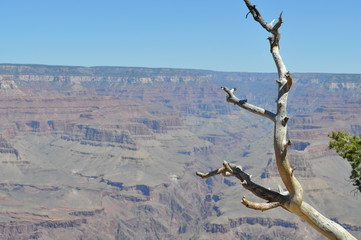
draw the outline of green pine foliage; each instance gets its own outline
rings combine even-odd
[[[335,149],[338,154],[349,162],[352,168],[350,179],[357,190],[361,191],[361,136],[351,136],[347,133],[343,132],[333,132],[328,136],[333,139],[329,143],[329,149]]]

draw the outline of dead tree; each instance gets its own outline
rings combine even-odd
[[[250,0],[244,0],[249,12],[253,17],[265,30],[272,34],[268,39],[270,44],[271,52],[275,63],[277,67],[278,75],[277,86],[278,92],[276,113],[269,111],[257,106],[252,105],[245,100],[238,99],[235,95],[235,89],[222,88],[227,94],[227,101],[251,112],[257,114],[270,120],[274,123],[274,145],[275,157],[279,174],[287,190],[278,192],[270,190],[253,182],[250,175],[243,171],[241,166],[237,166],[224,161],[222,167],[214,171],[207,173],[196,172],[196,174],[204,179],[219,174],[227,177],[233,176],[239,179],[243,187],[250,191],[258,197],[268,202],[259,203],[248,201],[243,197],[242,202],[246,207],[263,211],[278,207],[281,207],[286,210],[295,214],[303,219],[315,229],[325,236],[330,239],[356,239],[340,225],[329,219],[324,216],[303,200],[303,189],[300,183],[294,175],[295,168],[291,167],[288,159],[287,148],[292,142],[286,138],[288,117],[287,114],[287,104],[288,94],[292,84],[292,79],[290,73],[288,72],[279,52],[279,46],[280,36],[279,29],[283,22],[281,13],[276,23],[267,23],[262,17],[256,6],[251,4]]]

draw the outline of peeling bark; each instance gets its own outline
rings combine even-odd
[[[206,178],[221,174],[226,177],[233,176],[239,179],[243,187],[251,192],[258,197],[268,201],[263,203],[250,202],[243,197],[242,202],[246,207],[263,211],[272,209],[280,206],[286,210],[295,214],[303,219],[315,229],[325,236],[330,239],[356,239],[340,225],[327,218],[321,214],[311,206],[303,201],[303,189],[300,183],[294,175],[295,168],[291,167],[288,159],[287,148],[292,142],[286,138],[287,134],[287,123],[289,119],[287,115],[287,107],[288,93],[293,83],[291,75],[287,70],[279,52],[279,46],[280,36],[279,29],[283,22],[281,13],[275,25],[266,22],[262,17],[256,6],[251,4],[250,0],[244,0],[249,12],[253,17],[264,29],[272,34],[268,39],[270,44],[271,53],[277,69],[278,75],[277,83],[278,85],[277,112],[273,113],[269,111],[251,104],[247,103],[247,100],[241,100],[236,97],[234,93],[237,89],[229,89],[225,87],[221,88],[227,93],[227,101],[236,105],[253,113],[269,119],[274,122],[274,148],[276,161],[279,174],[288,192],[284,194],[282,188],[279,193],[268,189],[253,182],[250,175],[244,172],[240,166],[224,162],[222,167],[214,171],[207,173],[196,172],[199,177]]]

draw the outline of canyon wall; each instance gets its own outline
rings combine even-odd
[[[243,111],[225,101],[225,95],[219,86],[236,87],[239,98],[274,111],[276,94],[275,73],[230,73],[199,70],[110,67],[80,67],[1,64],[0,69],[0,153],[1,157],[0,198],[0,239],[7,239],[230,239],[323,239],[323,237],[298,218],[280,209],[260,213],[246,208],[239,202],[244,194],[251,200],[253,195],[243,190],[237,180],[219,176],[204,181],[195,176],[195,171],[205,171],[216,168],[225,160],[241,165],[253,176],[256,182],[277,190],[280,182],[273,155],[272,124],[267,120]],[[295,172],[305,189],[305,200],[326,215],[343,225],[357,237],[361,239],[361,231],[359,202],[347,180],[350,173],[348,163],[327,148],[329,132],[339,130],[361,135],[360,115],[361,111],[361,75],[353,74],[293,74],[294,84],[290,94],[289,111],[290,115],[289,136],[294,143],[290,154],[291,164],[298,168]]]

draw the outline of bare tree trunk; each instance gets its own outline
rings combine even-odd
[[[294,175],[295,168],[291,168],[288,158],[287,150],[288,146],[292,144],[291,141],[286,139],[288,118],[287,113],[287,105],[288,93],[292,85],[292,79],[290,74],[287,70],[279,52],[279,46],[280,34],[278,30],[282,24],[282,12],[275,25],[265,22],[255,5],[252,5],[249,0],[243,0],[255,20],[266,30],[272,34],[268,39],[270,43],[271,52],[278,71],[278,78],[277,83],[278,87],[277,112],[273,113],[269,111],[251,104],[247,103],[247,100],[240,100],[234,95],[235,89],[222,88],[227,94],[227,101],[235,104],[251,112],[267,118],[274,122],[274,147],[276,162],[280,176],[287,190],[286,194],[280,189],[280,193],[269,190],[251,181],[251,177],[243,171],[241,167],[225,162],[222,167],[216,170],[205,174],[197,171],[197,175],[203,178],[211,177],[217,174],[221,174],[225,176],[236,176],[241,182],[243,187],[255,194],[257,196],[269,202],[259,203],[251,202],[243,198],[242,203],[246,206],[253,209],[263,211],[278,207],[280,206],[286,210],[295,214],[303,219],[315,229],[325,236],[330,239],[356,239],[340,225],[325,217],[307,203],[303,201],[303,189],[301,185]]]

